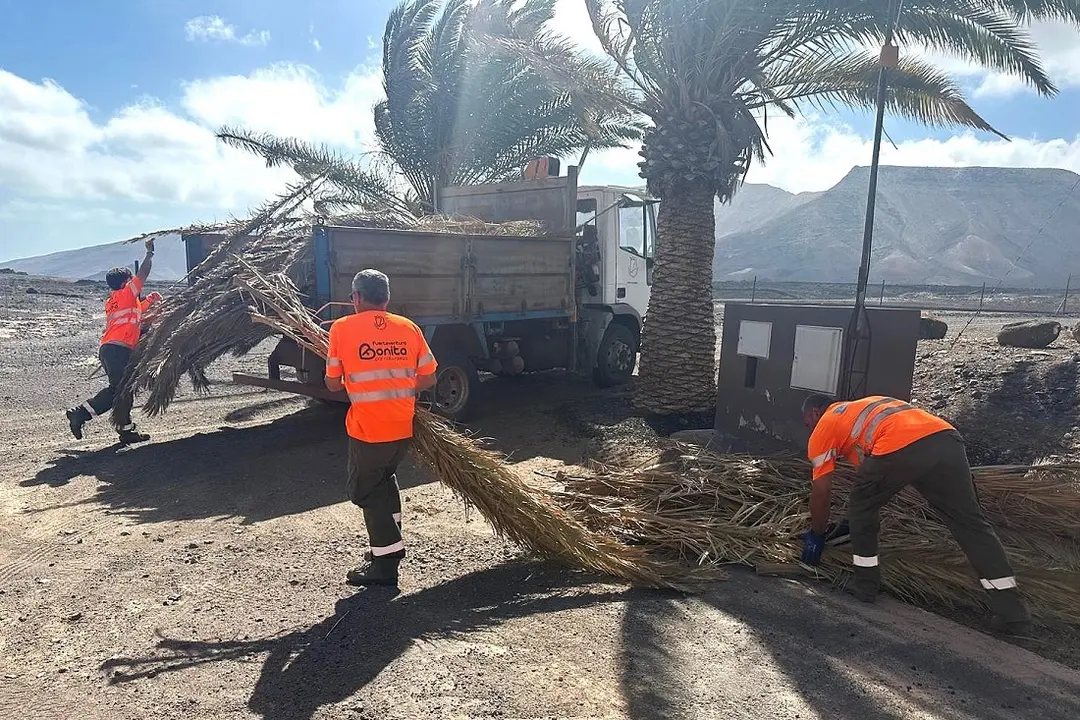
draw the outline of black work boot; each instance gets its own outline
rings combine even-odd
[[[1000,616],[994,615],[991,620],[991,631],[996,634],[1005,637],[1019,639],[1030,639],[1034,637],[1034,628],[1031,620],[1007,620]]]
[[[987,597],[988,604],[994,616],[991,622],[991,627],[994,632],[1013,637],[1031,637],[1032,625],[1030,617],[1019,591],[1015,588],[1004,590],[987,590]]]
[[[867,568],[863,567],[855,567],[853,575],[853,579],[848,589],[855,598],[864,603],[875,603],[878,594],[880,583],[880,569],[876,567]]]
[[[72,435],[78,440],[82,440],[84,436],[83,431],[83,425],[91,419],[88,412],[82,406],[73,408],[67,410],[66,415]]]
[[[353,586],[370,586],[374,585],[391,586],[398,586],[398,567],[402,558],[378,557],[372,559],[363,565],[348,572],[346,582]]]
[[[123,445],[130,445],[148,441],[150,440],[150,436],[146,434],[138,432],[133,424],[128,428],[123,429],[119,431],[119,442]]]

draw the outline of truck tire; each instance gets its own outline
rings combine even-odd
[[[630,329],[623,324],[611,322],[605,331],[597,352],[597,365],[593,372],[594,381],[599,387],[607,388],[625,384],[630,381],[636,365],[638,340]]]
[[[436,413],[454,421],[463,421],[468,419],[474,409],[476,392],[479,386],[478,374],[475,366],[469,358],[455,353],[438,356],[437,384],[430,392],[433,403],[432,410]]]

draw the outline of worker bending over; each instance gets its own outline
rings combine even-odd
[[[877,396],[837,403],[822,394],[806,398],[802,410],[804,422],[812,431],[807,450],[813,469],[811,500],[811,529],[803,534],[803,562],[817,565],[822,555],[830,513],[832,477],[839,456],[859,467],[849,500],[848,513],[854,568],[853,595],[865,602],[874,602],[880,585],[878,542],[881,508],[906,485],[912,485],[938,513],[978,573],[992,611],[996,630],[1022,635],[1029,629],[1030,619],[1002,544],[981,512],[962,439],[954,427],[942,419],[897,399]]]
[[[437,364],[421,330],[409,319],[386,312],[390,296],[388,276],[370,268],[355,275],[352,285],[352,300],[356,313],[336,320],[330,328],[325,382],[330,391],[346,390],[351,401],[345,424],[349,438],[348,465],[348,491],[350,500],[363,510],[370,546],[364,565],[348,572],[347,583],[354,585],[397,585],[399,562],[406,556],[401,531],[401,498],[395,472],[411,447],[416,394],[435,386]]]
[[[109,385],[83,404],[66,411],[70,429],[75,438],[82,440],[84,424],[111,410],[134,348],[140,338],[142,314],[150,305],[162,299],[159,293],[153,292],[144,300],[140,298],[144,284],[150,273],[154,251],[154,240],[150,239],[145,242],[146,254],[135,276],[129,268],[114,268],[107,273],[106,280],[111,292],[105,304],[106,325],[99,349],[99,359],[108,377]],[[138,432],[127,411],[117,421],[120,443],[126,445],[147,441],[150,436]]]

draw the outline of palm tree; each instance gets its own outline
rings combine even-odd
[[[376,148],[358,158],[296,140],[223,127],[218,136],[225,142],[262,156],[270,166],[288,165],[304,178],[322,176],[328,189],[319,200],[320,210],[351,209],[373,210],[400,216],[433,213],[438,187],[501,181],[518,177],[530,159],[542,156],[562,157],[586,149],[621,147],[640,138],[642,127],[624,107],[594,108],[587,91],[557,86],[532,69],[520,55],[480,47],[480,38],[520,38],[544,46],[543,26],[554,16],[555,0],[535,0],[523,6],[515,0],[405,0],[390,14],[384,30],[382,64],[384,98],[374,106]]]
[[[808,106],[826,109],[836,105],[874,108],[879,60],[867,47],[881,47],[897,12],[897,0],[583,0],[609,63],[603,67],[588,52],[563,39],[546,38],[547,48],[524,42],[510,44],[556,82],[585,84],[615,107],[626,107],[649,120],[641,151],[641,174],[660,201],[654,281],[644,334],[636,405],[658,415],[711,410],[715,399],[715,334],[712,295],[712,263],[714,247],[714,198],[730,202],[753,162],[764,162],[770,152],[764,120],[769,109],[791,115]],[[1046,97],[1057,91],[1042,68],[1024,25],[1027,20],[1048,18],[1076,22],[1080,19],[1080,0],[904,0],[894,39],[902,46],[957,56],[992,70],[1020,77]],[[967,102],[948,74],[920,59],[907,57],[888,72],[887,111],[931,126],[962,126],[997,133]]]

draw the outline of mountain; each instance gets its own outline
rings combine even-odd
[[[872,281],[918,284],[975,285],[1004,279],[1010,286],[1063,286],[1068,276],[1080,268],[1080,176],[1066,170],[991,168],[926,168],[882,166],[879,178],[871,272]],[[859,267],[869,170],[859,166],[827,192],[797,195],[750,185],[737,194],[731,207],[719,210],[714,268],[718,279],[746,279],[752,276],[775,281],[853,282]],[[746,225],[743,201],[758,209],[756,224]],[[740,218],[729,224],[737,230],[723,227],[724,217]]]
[[[103,280],[107,272],[114,267],[124,266],[133,267],[134,261],[142,259],[144,252],[142,245],[117,242],[0,263],[0,266],[34,275],[73,280],[87,279],[92,280]],[[157,281],[167,281],[178,280],[186,275],[186,260],[184,246],[178,234],[172,233],[159,237],[155,242],[155,253],[151,278]]]

